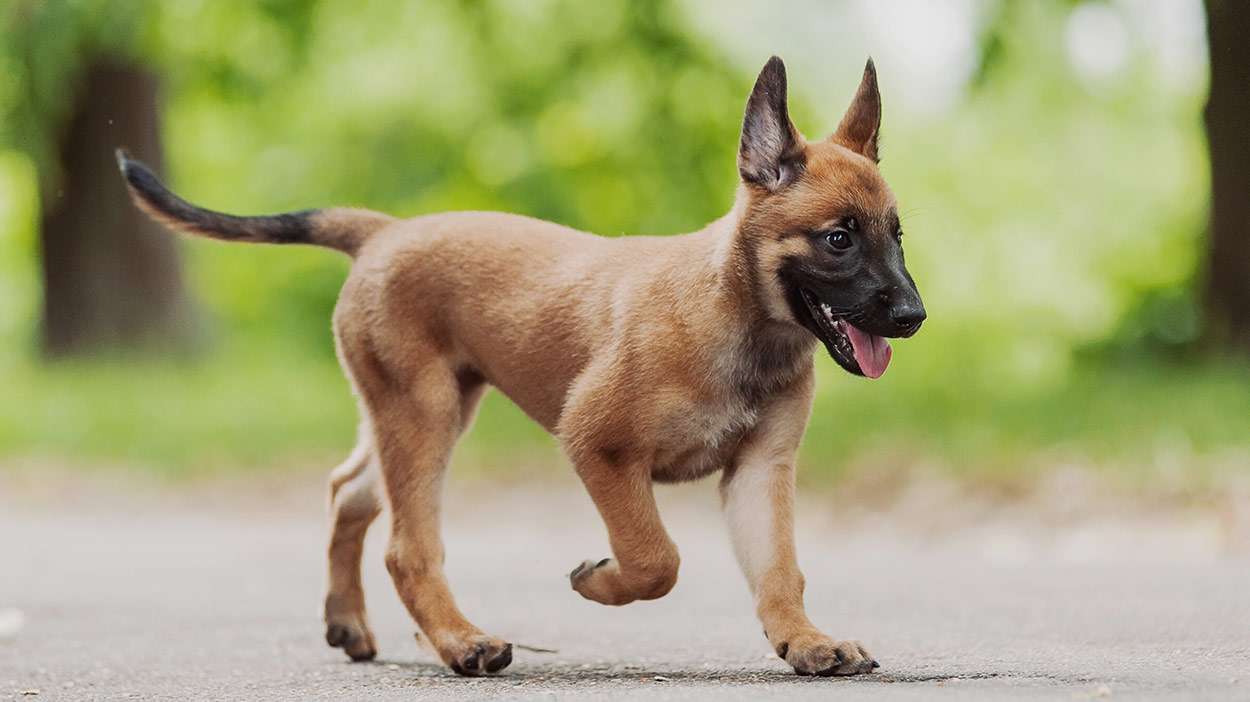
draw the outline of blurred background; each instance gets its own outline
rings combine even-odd
[[[810,485],[874,482],[920,473],[1020,485],[1057,472],[1081,471],[1120,485],[1198,492],[1250,474],[1250,141],[1243,132],[1250,112],[1250,4],[1227,0],[1014,1],[1000,0],[825,0],[777,4],[735,0],[458,1],[276,0],[6,0],[0,14],[0,471],[122,471],[158,480],[221,473],[329,470],[353,444],[356,408],[334,357],[328,320],[349,261],[326,250],[228,245],[176,238],[142,219],[126,200],[111,153],[121,143],[158,168],[175,190],[201,205],[237,213],[266,213],[329,205],[355,205],[406,217],[450,209],[495,209],[532,215],[609,236],[693,231],[729,209],[736,184],[735,154],[743,107],[757,70],[775,52],[789,64],[792,118],[810,139],[833,131],[853,93],[868,54],[876,60],[884,101],[882,169],[901,202],[909,264],[930,312],[922,333],[898,344],[890,372],[876,383],[850,377],[821,355],[819,393],[802,454],[801,480]],[[462,470],[525,475],[567,470],[551,439],[494,392],[455,459]]]

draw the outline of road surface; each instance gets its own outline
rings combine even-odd
[[[464,611],[479,626],[518,644],[554,652],[519,649],[505,674],[491,679],[459,679],[422,652],[382,565],[383,521],[370,537],[364,573],[380,654],[374,663],[353,664],[324,644],[319,616],[325,534],[321,497],[307,489],[255,491],[241,482],[224,488],[137,492],[15,488],[0,484],[0,699],[100,699],[516,700],[954,699],[1250,699],[1250,557],[1230,547],[1217,515],[1171,509],[1162,514],[1036,516],[1031,510],[973,500],[933,501],[920,516],[907,508],[837,510],[829,500],[808,500],[800,506],[799,545],[812,619],[834,636],[863,639],[883,667],[874,675],[845,679],[797,678],[768,650],[719,521],[710,483],[663,491],[662,508],[684,560],[678,586],[663,600],[612,609],[581,600],[569,587],[565,575],[583,559],[607,556],[606,537],[587,498],[569,482],[501,488],[473,481],[452,484],[445,516],[449,576]]]

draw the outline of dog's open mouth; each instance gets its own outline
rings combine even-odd
[[[800,292],[818,331],[818,335],[836,362],[849,372],[875,379],[883,375],[892,357],[892,348],[887,339],[861,330],[835,314],[830,306],[822,302],[812,293],[804,289]]]

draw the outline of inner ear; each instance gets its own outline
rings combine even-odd
[[[760,73],[747,104],[741,136],[738,163],[740,175],[744,182],[756,184],[774,192],[795,181],[803,167],[805,154],[802,137],[794,127],[788,115],[786,74],[783,62],[773,55]]]
[[[860,154],[875,162],[879,162],[878,141],[881,117],[881,102],[873,60],[869,58],[865,68],[861,83],[851,104],[835,132],[828,139]]]

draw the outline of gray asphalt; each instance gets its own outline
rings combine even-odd
[[[555,651],[517,650],[513,666],[496,679],[458,679],[419,649],[380,561],[384,528],[371,535],[365,570],[371,616],[379,641],[379,661],[354,665],[323,643],[319,617],[325,532],[319,496],[302,488],[291,494],[249,495],[237,505],[218,492],[67,497],[55,490],[10,490],[0,497],[0,699],[132,699],[537,700],[936,699],[1250,699],[1250,558],[1229,548],[1216,516],[1182,513],[1042,519],[974,501],[938,505],[919,517],[900,509],[836,514],[831,502],[805,501],[800,512],[799,542],[812,619],[834,636],[862,639],[884,667],[874,675],[848,679],[799,679],[768,651],[706,485],[665,492],[662,509],[684,557],[681,578],[674,592],[660,601],[610,609],[579,599],[564,577],[581,559],[607,556],[605,536],[586,497],[567,484],[499,490],[474,483],[453,488],[445,517],[449,576],[464,611],[482,628],[518,644]]]

